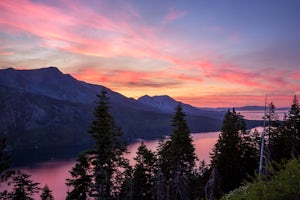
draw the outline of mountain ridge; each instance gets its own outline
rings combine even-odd
[[[64,74],[56,67],[50,67],[41,69],[27,70],[17,70],[12,68],[0,70],[0,107],[1,114],[0,119],[0,135],[8,137],[11,147],[16,149],[31,148],[46,146],[50,147],[59,146],[84,145],[92,144],[88,133],[88,128],[93,118],[93,113],[96,99],[96,94],[99,94],[104,87],[107,91],[110,98],[111,112],[115,118],[116,124],[122,127],[124,133],[124,137],[128,142],[139,138],[148,139],[154,139],[162,137],[171,133],[171,120],[178,102],[172,98],[166,95],[162,96],[149,97],[140,98],[136,100],[132,98],[128,98],[101,85],[90,84],[76,79],[70,75]],[[202,110],[187,104],[182,103],[184,111],[186,114],[186,120],[190,128],[191,132],[204,132],[220,130],[224,112]],[[147,103],[144,98],[149,100]]]

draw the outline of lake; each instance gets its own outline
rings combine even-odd
[[[24,167],[18,168],[27,173],[32,175],[31,179],[39,183],[42,188],[46,183],[53,192],[53,195],[56,200],[61,200],[65,199],[66,195],[68,189],[65,183],[66,178],[71,178],[68,172],[74,165],[76,157],[75,159],[64,161],[55,161],[55,160],[48,162],[38,163],[29,167]],[[217,140],[219,132],[210,132],[206,133],[191,134],[194,140],[195,149],[197,155],[200,160],[204,160],[209,163],[209,154]],[[141,141],[137,141],[129,145],[127,149],[131,152],[127,157],[130,161],[133,165],[133,158],[135,157],[138,146],[140,145]],[[154,140],[150,141],[144,141],[148,148],[154,151],[156,148],[158,140]]]
[[[69,171],[74,165],[76,158],[70,160],[60,161],[53,160],[49,162],[44,162],[35,164],[28,167],[24,167],[18,168],[23,171],[32,175],[32,180],[41,183],[40,186],[42,187],[46,184],[50,187],[56,200],[61,200],[65,199],[66,195],[68,189],[65,183],[66,178],[70,178]],[[193,139],[196,152],[199,160],[204,160],[209,163],[209,155],[212,149],[218,138],[219,132],[208,132],[206,133],[198,133],[192,134]],[[246,119],[261,120],[263,116],[263,111],[241,111],[241,114],[245,116]],[[137,149],[141,142],[140,140],[129,145],[127,149],[131,152],[127,157],[133,165],[133,158],[135,157]],[[150,141],[144,141],[148,148],[154,151],[157,146],[158,140],[154,140]],[[282,120],[284,112],[280,112],[279,115]]]

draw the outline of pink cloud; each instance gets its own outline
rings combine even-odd
[[[0,23],[3,31],[13,34],[28,33],[40,38],[41,40],[41,45],[45,47],[56,48],[65,51],[85,55],[106,57],[119,56],[146,57],[165,59],[159,51],[160,47],[164,42],[158,40],[154,33],[155,29],[145,26],[140,26],[131,22],[121,18],[117,21],[110,19],[99,13],[84,5],[79,5],[70,2],[66,3],[66,9],[62,10],[42,4],[35,3],[28,1],[17,2],[13,1],[0,1],[1,16]]]
[[[13,32],[23,32],[23,31],[35,34],[35,35],[48,37],[53,38],[60,37],[61,30],[62,26],[68,26],[72,24],[72,18],[64,14],[58,10],[41,4],[33,4],[32,2],[26,1],[17,2],[15,1],[0,1],[1,16],[0,23],[4,25],[4,28],[8,28],[6,30]]]
[[[236,84],[249,87],[253,87],[262,89],[267,90],[274,90],[278,88],[286,87],[288,84],[288,80],[292,73],[292,72],[288,70],[270,69],[264,69],[255,70],[250,68],[246,68],[238,67],[231,63],[226,63],[216,64],[212,61],[206,61],[197,63],[203,76],[209,79],[227,83]]]
[[[126,4],[127,9],[130,14],[135,17],[140,18],[141,16],[138,10],[134,8],[131,4]]]
[[[293,72],[292,76],[295,80],[296,79],[300,81],[300,71],[295,71],[296,72]]]
[[[78,69],[75,73],[72,73],[72,75],[79,80],[84,80],[91,83],[102,84],[116,88],[120,89],[124,87],[151,87],[155,88],[159,87],[160,88],[169,87],[173,85],[182,85],[187,83],[185,82],[194,82],[198,83],[203,81],[201,78],[194,76],[183,74],[178,74],[174,72],[170,71],[147,71],[125,70],[111,70],[107,68],[99,70],[93,67],[86,67]]]
[[[0,56],[10,56],[14,54],[14,51],[9,48],[7,48],[4,46],[5,47],[0,47]]]
[[[173,21],[178,19],[181,18],[186,15],[186,12],[184,11],[179,11],[172,8],[171,8],[167,14],[164,19],[167,21]]]
[[[151,58],[155,60],[160,60],[172,63],[183,63],[186,61],[181,61],[176,54],[171,54],[164,51],[164,48],[168,48],[173,45],[156,34],[157,28],[139,24],[125,17],[120,16],[119,20],[113,20],[78,2],[74,3],[66,1],[64,5],[64,10],[41,3],[34,3],[26,0],[21,2],[11,1],[0,1],[1,16],[0,23],[2,30],[10,34],[30,34],[40,39],[40,47],[50,48],[82,55],[101,57],[115,57],[122,56],[134,58]],[[180,16],[179,12],[171,10],[170,16]],[[134,17],[138,17],[138,13],[129,7],[134,14]]]
[[[178,79],[183,80],[190,81],[199,82],[203,82],[203,79],[200,77],[193,76],[189,76],[184,74],[181,74],[177,76]]]

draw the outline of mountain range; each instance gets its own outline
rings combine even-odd
[[[124,138],[128,141],[132,141],[139,138],[148,139],[152,139],[162,137],[171,133],[171,120],[178,102],[169,96],[155,96],[151,97],[146,95],[138,99],[128,98],[103,86],[92,84],[77,80],[68,74],[64,74],[55,67],[49,67],[40,69],[26,70],[18,70],[10,68],[0,70],[0,135],[4,136],[8,138],[9,144],[12,149],[22,149],[46,147],[63,147],[81,145],[87,145],[91,143],[91,139],[87,133],[90,124],[93,119],[93,113],[96,99],[96,94],[99,94],[104,87],[107,91],[110,99],[111,112],[115,119],[116,124],[123,128]],[[219,130],[224,116],[224,111],[211,110],[197,108],[187,104],[182,103],[187,122],[192,132],[202,132],[215,131]]]

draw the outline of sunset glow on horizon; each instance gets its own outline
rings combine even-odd
[[[63,73],[70,74],[78,80],[105,86],[128,97],[137,98],[144,95],[168,95],[179,101],[200,107],[233,107],[251,105],[263,105],[266,93],[269,101],[273,101],[276,107],[290,106],[294,95],[300,95],[300,1],[294,0],[239,1],[235,0],[208,1],[196,0],[186,1],[168,0],[164,1],[102,0],[73,1],[47,0],[13,0],[9,1],[0,1],[0,60],[1,68],[34,69],[56,65]]]

